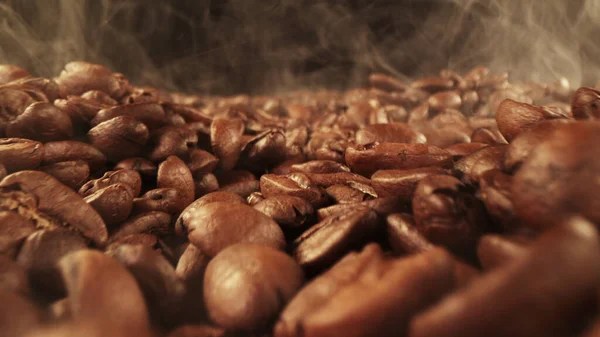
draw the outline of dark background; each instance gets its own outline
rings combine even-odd
[[[598,73],[596,63],[600,58],[597,48],[598,24],[593,0],[555,0],[519,5],[522,1],[480,0],[341,0],[335,1],[299,0],[179,0],[148,1],[142,0],[3,0],[0,5],[0,62],[18,64],[42,76],[56,76],[67,61],[80,59],[101,63],[126,74],[133,82],[177,90],[219,94],[272,92],[304,87],[327,87],[340,88],[363,85],[370,71],[382,71],[402,78],[433,74],[446,67],[464,70],[481,63],[490,65],[494,70],[510,70],[518,77],[550,81],[564,75],[574,82],[594,81]]]

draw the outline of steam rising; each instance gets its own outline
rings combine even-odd
[[[567,0],[522,1],[486,0],[390,1],[230,0],[170,1],[118,0],[14,0],[0,5],[0,63],[17,64],[41,76],[56,76],[67,61],[84,60],[104,64],[128,76],[133,83],[200,93],[269,92],[306,87],[325,87],[340,88],[363,85],[368,73],[372,71],[386,72],[402,78],[434,74],[446,67],[464,71],[478,64],[486,64],[496,71],[509,71],[512,80],[531,80],[550,82],[566,76],[573,85],[591,84],[600,78],[600,0]]]

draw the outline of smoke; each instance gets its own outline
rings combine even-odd
[[[593,83],[600,78],[600,0],[555,0],[533,1],[483,0],[344,0],[328,1],[306,0],[187,0],[172,1],[117,0],[8,0],[0,3],[0,63],[17,64],[40,76],[55,77],[67,61],[84,60],[104,64],[124,74],[135,84],[206,94],[219,94],[277,92],[306,87],[344,88],[364,85],[367,75],[373,71],[385,72],[407,80],[412,77],[437,74],[443,67],[465,71],[478,64],[488,65],[495,71],[509,71],[511,80],[529,80],[551,82],[565,76],[574,86]]]

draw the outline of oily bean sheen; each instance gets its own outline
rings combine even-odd
[[[508,99],[501,103],[496,114],[496,120],[500,131],[505,138],[510,142],[519,134],[524,131],[531,129],[533,125],[544,120],[551,119],[569,118],[564,114],[555,112],[550,110],[524,103],[521,103]]]
[[[382,143],[386,142],[395,143],[425,143],[426,139],[424,135],[413,130],[408,124],[400,123],[391,123],[389,124],[372,124],[360,130],[356,133],[356,144],[361,145],[365,145],[375,143]]]
[[[285,242],[283,234],[277,223],[267,216],[249,206],[241,204],[233,204],[225,202],[214,202],[189,210],[184,211],[177,221],[176,226],[186,228],[189,241],[210,256],[214,256],[227,247],[237,243],[249,243],[260,244],[280,249],[285,248]]]
[[[45,144],[43,153],[42,162],[45,165],[68,161],[72,161],[81,160],[86,161],[92,172],[94,172],[105,165],[106,159],[105,155],[93,146],[82,142],[72,141],[59,141],[55,142],[50,142]]]
[[[303,227],[309,222],[314,214],[314,209],[306,200],[296,197],[284,195],[278,195],[258,202],[253,207],[257,210],[272,218],[275,221],[283,228],[290,228],[290,229]]]
[[[275,318],[287,303],[300,288],[304,280],[303,273],[299,265],[290,257],[284,253],[273,248],[261,245],[244,243],[230,246],[221,252],[208,264],[204,279],[204,294],[208,313],[211,319],[220,326],[235,330],[257,330]]]
[[[9,137],[25,138],[45,142],[68,139],[72,136],[73,130],[71,120],[67,114],[50,103],[44,102],[39,102],[31,105],[20,115],[6,126],[6,135]]]
[[[378,170],[385,169],[410,169],[433,166],[442,167],[449,166],[452,162],[452,158],[449,152],[442,149],[424,144],[381,143],[364,146],[348,147],[345,154],[346,161],[350,168],[357,173],[369,177]]]
[[[184,207],[192,203],[194,200],[195,189],[192,175],[189,169],[182,160],[174,156],[170,156],[158,166],[157,181],[157,185],[162,188],[176,188],[180,193]]]
[[[378,196],[384,197],[387,196],[394,196],[399,197],[407,201],[411,200],[415,189],[419,181],[430,175],[439,174],[446,174],[447,170],[435,167],[427,167],[425,168],[421,168],[405,170],[380,170],[374,173],[371,178],[373,186]]]
[[[41,163],[44,153],[44,145],[36,141],[20,138],[0,138],[0,161],[6,169],[8,173],[17,172],[23,170],[29,170],[37,168]]]
[[[142,150],[149,138],[149,132],[147,126],[130,116],[119,116],[99,124],[89,130],[88,135],[90,143],[104,153],[109,160],[118,161],[125,158],[134,157],[141,154]]]

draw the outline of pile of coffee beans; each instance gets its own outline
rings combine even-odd
[[[232,336],[313,337],[357,336],[460,337],[500,336],[600,337],[600,120],[600,90],[586,87],[575,90],[564,80],[549,84],[509,82],[507,73],[493,73],[482,65],[462,75],[450,70],[407,83],[383,74],[370,75],[366,89],[299,91],[270,96],[204,96],[173,93],[133,85],[122,75],[99,65],[73,61],[54,79],[39,78],[16,66],[0,65],[0,330],[3,336],[218,337]]]

